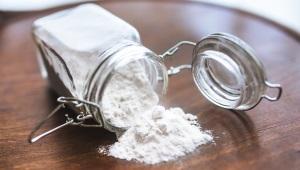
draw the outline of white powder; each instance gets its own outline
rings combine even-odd
[[[158,106],[158,97],[147,78],[143,69],[138,63],[131,63],[116,73],[112,78],[104,94],[103,101],[104,117],[114,125],[120,127],[127,126],[131,127],[107,150],[100,148],[99,152],[115,157],[128,160],[134,160],[149,164],[153,164],[165,161],[173,160],[195,150],[198,146],[212,141],[214,139],[208,131],[202,131],[197,121],[197,117],[191,114],[187,114],[180,108],[174,108],[166,109],[162,106]]]
[[[102,105],[105,118],[113,125],[119,127],[126,127],[134,125],[141,114],[150,109],[158,103],[159,99],[157,95],[152,88],[151,84],[150,84],[140,63],[133,62],[123,67],[115,72],[105,90],[102,100],[103,101]]]
[[[190,114],[185,114],[181,108],[172,108],[168,110],[161,106],[155,106],[152,110],[144,114],[144,121],[142,120],[125,132],[118,140],[118,141],[109,148],[109,155],[119,158],[129,160],[135,160],[149,164],[153,164],[165,161],[173,160],[195,150],[199,145],[208,143],[213,140],[212,136],[208,133],[202,131],[197,123],[197,117]]]

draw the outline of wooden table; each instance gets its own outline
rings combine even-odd
[[[166,49],[181,40],[187,40],[196,41],[207,34],[215,32],[227,32],[237,35],[252,45],[260,59],[264,64],[269,78],[272,82],[281,83],[284,90],[282,98],[277,102],[272,103],[264,101],[252,110],[245,112],[234,112],[217,107],[208,102],[198,91],[193,83],[191,73],[186,71],[175,77],[171,77],[168,94],[162,101],[169,106],[181,106],[187,111],[197,115],[203,129],[211,130],[215,138],[215,143],[202,146],[195,152],[175,161],[151,166],[100,155],[97,151],[97,147],[114,143],[116,139],[113,134],[102,129],[90,128],[68,127],[41,140],[34,144],[28,144],[27,139],[28,135],[37,122],[48,114],[56,105],[56,96],[48,87],[46,81],[41,78],[36,59],[35,46],[31,37],[31,25],[34,20],[57,10],[51,10],[38,13],[10,14],[4,14],[4,19],[0,24],[0,165],[0,169],[170,169],[276,169],[299,169],[300,164],[300,53],[299,36],[286,32],[284,28],[277,28],[274,24],[244,13],[193,2],[186,3],[165,1],[161,2],[137,2],[133,1],[127,2],[114,1],[99,3],[104,7],[133,25],[139,30],[145,46],[160,54]],[[168,61],[168,65],[191,62],[191,48],[187,47],[179,52],[175,58]],[[51,119],[43,129],[54,127],[64,121],[63,113]]]

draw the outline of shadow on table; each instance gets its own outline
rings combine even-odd
[[[217,155],[216,159],[235,158],[233,159],[243,160],[255,157],[258,157],[260,152],[261,152],[261,148],[258,135],[256,129],[255,125],[250,116],[246,112],[233,110],[229,110],[218,108],[213,106],[208,110],[206,111],[200,116],[208,120],[207,125],[209,129],[212,129],[212,132],[215,137],[215,145],[210,152],[211,152],[215,155]]]
[[[57,146],[61,147],[65,152],[67,148],[81,148],[77,150],[85,152],[89,150],[97,148],[98,146],[111,144],[116,141],[115,134],[108,131],[102,128],[90,127],[84,127],[74,126],[70,125],[62,128],[42,138],[36,142],[43,142],[49,140],[45,138],[50,138],[51,141],[58,143]],[[66,108],[67,109],[62,109],[58,111],[58,112],[45,122],[44,126],[35,134],[40,134],[46,131],[56,127],[64,123],[65,123],[66,119],[65,114],[67,114],[71,117],[77,117],[74,111],[70,109]],[[58,96],[56,94],[53,90],[49,89],[48,92],[49,99],[48,101],[49,105],[48,110],[49,114],[59,103],[57,101]]]

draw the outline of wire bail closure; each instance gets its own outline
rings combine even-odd
[[[262,94],[258,102],[250,108],[244,110],[249,110],[253,108],[258,104],[259,104],[262,99],[265,99],[272,102],[280,99],[282,94],[282,86],[279,84],[275,84],[271,83],[266,80],[265,79],[264,84],[267,88],[277,89],[277,93],[276,96],[272,97],[271,97],[266,94]],[[186,45],[192,46],[194,47],[193,52],[195,56],[195,50],[197,47],[197,46],[202,40],[201,41],[197,43],[190,41],[181,41],[176,44],[162,54],[158,56],[162,58],[163,62],[164,61],[170,56],[174,55],[179,49],[181,46]],[[173,66],[169,67],[167,71],[168,76],[171,76],[176,75],[182,71],[180,70],[187,69],[192,69],[192,64],[181,64],[183,65]],[[232,37],[228,40],[233,41],[238,40],[227,34],[217,33],[216,34],[212,34],[214,35]],[[241,44],[241,41],[237,41],[240,42]]]
[[[278,101],[280,98],[282,94],[282,86],[279,84],[274,84],[267,81],[265,81],[265,85],[269,88],[273,88],[278,90],[278,92],[276,96],[275,97],[271,97],[267,95],[266,94],[261,97],[264,98],[270,101]]]
[[[182,45],[196,46],[196,43],[191,41],[181,41],[179,42],[172,47],[170,48],[162,54],[158,56],[160,57],[164,60],[169,56],[171,56],[175,54],[179,49],[179,47],[184,46]],[[190,69],[192,68],[191,64],[181,64],[183,65],[176,66],[172,66],[167,70],[168,76],[172,76],[177,74],[181,72],[181,70],[186,69]]]
[[[102,116],[100,116],[101,124],[94,124],[96,125],[90,124],[85,124],[85,121],[94,117],[90,114],[86,114],[86,107],[89,106],[95,107],[100,114],[100,106],[95,103],[75,98],[71,97],[59,97],[56,101],[60,103],[56,108],[54,108],[52,112],[40,122],[36,125],[32,131],[29,136],[29,143],[33,143],[46,136],[60,129],[69,125],[75,126],[88,127],[103,127],[104,125],[104,121]],[[71,118],[68,114],[65,115],[66,119],[65,123],[62,124],[41,134],[35,136],[35,133],[42,127],[44,123],[48,120],[60,110],[66,108],[66,105],[74,106],[76,108],[80,108],[85,111],[81,111],[75,118]]]

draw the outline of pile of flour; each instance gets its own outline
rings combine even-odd
[[[214,139],[208,131],[202,131],[200,126],[197,121],[197,117],[191,114],[187,114],[180,108],[174,108],[166,109],[162,106],[157,105],[159,100],[157,95],[153,89],[142,67],[139,63],[131,63],[116,72],[109,83],[104,93],[102,105],[105,119],[109,121],[113,125],[120,127],[130,127],[119,137],[117,142],[111,145],[107,150],[100,146],[99,152],[121,159],[133,160],[149,164],[153,164],[176,159],[177,158],[195,150],[198,146],[212,141]]]

